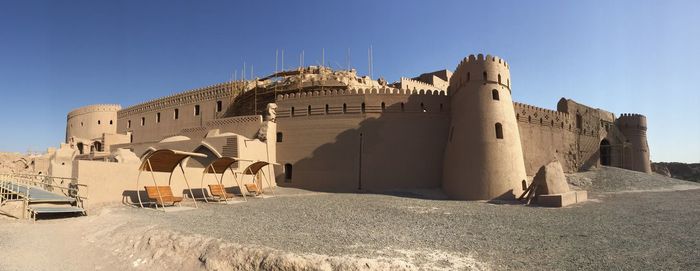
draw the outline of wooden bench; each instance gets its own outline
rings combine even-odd
[[[184,197],[177,197],[173,195],[172,191],[170,186],[145,186],[148,198],[155,200],[157,205],[165,206],[165,204],[174,205],[182,201]]]
[[[253,183],[249,183],[251,184],[245,184],[246,190],[250,193],[251,193],[255,196],[262,194],[262,191],[258,188],[257,184]]]
[[[236,195],[231,193],[227,193],[223,184],[210,184],[208,185],[210,193],[214,197],[220,199],[232,198],[236,196]]]

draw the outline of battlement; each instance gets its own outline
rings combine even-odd
[[[521,111],[524,110],[531,112],[540,112],[547,115],[560,118],[568,118],[569,114],[566,112],[562,112],[554,110],[539,107],[522,103],[517,102],[513,102],[515,108],[516,113],[518,113],[520,108]]]
[[[521,103],[513,102],[514,110],[516,114],[516,121],[535,124],[568,130],[571,131],[573,122],[569,113],[552,110]]]
[[[632,113],[622,113],[616,121],[617,126],[623,129],[628,128],[626,129],[633,128],[645,130],[647,129],[647,121],[646,116],[640,114]]]
[[[91,105],[80,107],[69,112],[67,116],[69,118],[79,115],[96,112],[116,112],[120,110],[121,110],[121,106],[118,104],[94,104],[92,105]]]
[[[450,88],[454,91],[458,90],[460,87],[470,82],[477,82],[496,83],[509,89],[510,89],[510,79],[509,64],[503,59],[496,56],[478,54],[477,56],[473,55],[470,55],[462,60],[457,66],[450,80]]]
[[[431,90],[413,90],[384,87],[385,88],[352,88],[345,90],[335,90],[313,91],[277,95],[277,100],[285,100],[299,98],[319,96],[332,96],[353,95],[382,94],[405,95],[423,95],[446,96],[445,91]]]
[[[477,65],[486,64],[496,64],[496,63],[506,69],[510,69],[508,63],[503,59],[497,56],[486,55],[486,57],[482,54],[474,55],[472,54],[466,57],[460,62],[455,70],[455,74],[463,65],[468,65],[479,64]]]
[[[641,118],[645,118],[647,117],[641,114],[633,113],[622,113],[620,116],[620,118],[627,117],[634,117]]]
[[[432,90],[438,90],[440,89],[436,86],[422,81],[420,81],[405,77],[401,77],[399,82],[403,88],[404,82],[405,82],[409,83],[407,85],[414,85],[420,86],[421,89]],[[409,87],[405,89],[412,89]]]
[[[119,111],[118,116],[121,118],[135,114],[155,110],[159,110],[161,109],[184,104],[194,103],[200,101],[226,97],[233,95],[231,90],[232,82],[224,82],[190,90],[155,99],[128,107]]]

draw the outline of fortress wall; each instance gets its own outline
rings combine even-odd
[[[576,172],[576,165],[570,161],[570,153],[575,147],[575,133],[572,121],[568,113],[560,112],[515,102],[513,102],[520,133],[524,157],[526,171],[528,176],[534,176],[541,166],[555,159],[561,162],[566,172]]]
[[[219,129],[221,134],[222,133],[230,132],[242,135],[248,138],[255,138],[257,133],[263,124],[263,120],[261,115],[251,115],[249,116],[243,116],[226,118],[222,118],[209,121],[204,125],[208,130],[215,129]]]
[[[615,118],[612,113],[583,105],[570,100],[563,99],[559,102],[557,111],[537,107],[520,103],[514,103],[525,159],[527,174],[531,176],[535,174],[540,167],[555,158],[560,161],[567,172],[574,172],[590,168],[599,165],[601,140],[606,139],[613,145],[612,166],[621,166],[622,155],[617,146],[621,145],[624,139],[615,127],[608,121]]]
[[[133,136],[133,143],[157,141],[166,137],[179,133],[182,129],[203,126],[207,122],[214,119],[225,111],[230,104],[232,92],[229,83],[223,83],[173,95],[147,102],[124,109],[118,112],[118,119],[117,132],[124,134],[131,132]],[[217,101],[222,102],[221,111],[217,111]],[[199,115],[195,115],[195,105],[199,105]],[[175,112],[177,108],[179,118],[175,119]],[[160,113],[160,122],[158,122],[158,113]],[[142,125],[142,118],[145,123]]]
[[[287,164],[292,166],[292,180],[285,180],[285,174],[278,175],[278,184],[283,186],[302,187],[313,190],[354,192],[361,186],[362,190],[379,191],[391,189],[440,188],[443,154],[448,122],[448,99],[446,95],[412,94],[394,89],[372,91],[352,90],[345,93],[316,93],[278,97],[278,130],[283,140],[277,142],[277,161],[283,166]],[[362,102],[366,107],[362,113]],[[343,113],[343,103],[347,109]],[[295,108],[293,117],[290,111]]]
[[[96,105],[90,105],[76,109],[68,113],[66,127],[66,143],[68,143],[69,138],[74,137],[82,139],[92,140],[101,137],[105,133],[111,134],[117,132],[117,111],[121,109],[120,105],[112,104],[98,104]]]

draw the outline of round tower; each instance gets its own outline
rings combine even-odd
[[[446,146],[443,173],[443,188],[450,198],[468,200],[511,199],[523,192],[522,183],[526,179],[526,175],[520,137],[511,96],[511,83],[508,64],[502,59],[488,55],[485,57],[481,53],[477,56],[471,55],[459,64],[450,80],[448,91],[451,101],[451,123]]]
[[[73,137],[87,140],[91,140],[102,137],[103,133],[116,134],[117,120],[117,112],[121,109],[120,105],[112,104],[98,104],[96,105],[91,105],[78,108],[69,112],[67,116],[66,137],[66,144],[72,136]]]
[[[647,140],[647,120],[645,116],[640,114],[622,114],[616,121],[616,125],[625,137],[627,141],[624,148],[623,157],[623,168],[642,172],[651,173],[651,165],[649,157],[649,150]]]

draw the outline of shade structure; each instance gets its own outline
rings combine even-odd
[[[160,149],[152,152],[143,158],[141,166],[139,168],[140,171],[165,172],[171,172],[185,159],[192,156],[199,157],[207,157],[206,155],[199,153],[186,152],[182,151],[166,149]]]
[[[257,178],[258,174],[261,174],[264,180],[266,181],[272,192],[274,194],[273,186],[272,185],[269,179],[261,169],[269,165],[275,165],[274,163],[270,163],[266,161],[255,161],[246,167],[241,173],[244,175],[252,175],[253,177],[253,182],[257,184]],[[260,187],[261,190],[264,194],[264,189],[262,188],[262,184],[261,182]]]
[[[206,174],[212,174],[216,177],[217,184],[224,188],[223,179],[224,175],[227,170],[231,172],[234,180],[240,189],[242,189],[241,184],[237,177],[237,173],[234,171],[232,166],[236,163],[240,161],[249,161],[251,160],[240,159],[232,157],[220,157],[211,161],[211,163],[207,165],[203,171],[200,187],[201,187],[203,199],[208,202],[208,200],[205,194],[204,181]],[[224,189],[222,194],[224,201],[228,202],[227,194]],[[245,193],[241,193],[245,201],[247,201]],[[220,178],[219,179],[218,174],[221,174]]]
[[[192,197],[193,193],[182,164],[184,160],[190,157],[207,157],[206,155],[198,153],[194,153],[168,149],[160,149],[152,152],[144,157],[139,168],[139,173],[136,182],[137,197],[139,202],[139,206],[143,209],[143,203],[141,196],[138,192],[140,188],[140,179],[141,173],[146,171],[150,172],[153,183],[156,188],[158,200],[155,202],[156,209],[158,209],[158,201],[165,207],[164,203],[168,195],[163,195],[158,185],[157,181],[153,172],[166,172],[170,173],[168,181],[168,190],[171,184],[174,171],[179,166],[183,175],[183,178]],[[195,207],[197,207],[197,202],[193,199]]]

